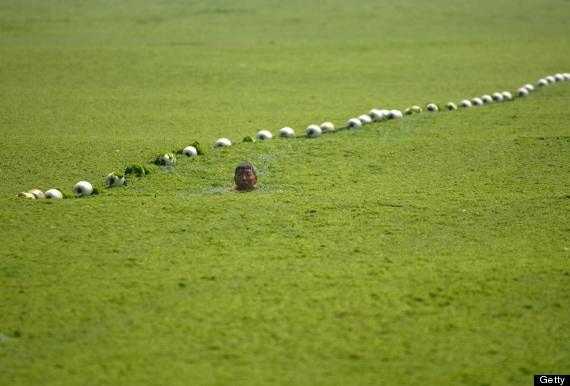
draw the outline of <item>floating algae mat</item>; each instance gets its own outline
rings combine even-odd
[[[220,188],[211,188],[205,189],[195,192],[179,192],[179,195],[201,195],[224,194],[251,194],[253,195],[261,193],[280,193],[285,191],[282,189],[278,189],[267,186],[261,185],[256,187],[256,189],[251,191],[228,191],[226,187]]]
[[[205,189],[195,192],[179,192],[178,195],[186,196],[193,195],[209,195],[216,194],[231,193],[226,190],[226,188],[221,187],[223,188],[211,188]]]
[[[125,168],[124,174],[127,175],[133,175],[137,177],[141,177],[152,173],[156,170],[157,166],[153,165],[152,166],[135,163],[130,165]]]
[[[389,109],[474,98],[503,89],[514,90],[523,83],[570,65],[570,2],[549,0],[453,2],[381,1],[200,2],[181,1],[93,2],[28,0],[3,2],[0,14],[1,100],[0,141],[5,155],[0,162],[0,382],[1,386],[153,385],[234,386],[345,385],[509,386],[532,385],[534,373],[567,373],[570,348],[569,258],[570,83],[555,83],[514,101],[455,111],[415,115],[313,139],[240,142],[245,136],[290,125],[300,135],[308,125],[329,121],[341,123],[375,108]],[[206,145],[207,155],[179,159],[175,173],[128,174],[128,186],[91,199],[34,202],[15,197],[20,190],[68,187],[81,180],[98,183],[112,170],[121,172],[132,162],[150,163],[154,155],[187,146],[197,139]],[[223,194],[232,181],[234,167],[245,160],[259,166],[259,191]],[[227,150],[211,150],[211,143],[224,136],[235,142]]]

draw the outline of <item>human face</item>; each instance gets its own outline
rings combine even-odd
[[[249,190],[254,189],[257,181],[257,177],[256,176],[251,169],[246,169],[244,170],[239,170],[235,176],[235,182],[238,190]]]

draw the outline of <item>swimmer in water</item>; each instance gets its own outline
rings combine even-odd
[[[251,191],[256,189],[257,178],[256,169],[254,165],[250,163],[242,163],[237,166],[235,170],[235,174],[234,178],[235,184],[227,189],[227,191]]]

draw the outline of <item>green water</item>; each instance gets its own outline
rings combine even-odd
[[[451,112],[426,113],[318,137],[240,143],[244,137],[290,125],[300,137],[309,124],[331,121],[338,125],[373,108],[397,108],[454,101],[517,88],[546,75],[570,71],[570,4],[565,1],[393,2],[289,1],[193,1],[0,1],[0,182],[0,385],[532,385],[532,374],[570,372],[570,127],[570,82],[557,83],[516,101]],[[175,167],[156,168],[145,177],[128,177],[126,186],[104,189],[103,177],[133,164],[150,165],[156,155],[180,149],[196,141],[205,146],[206,154],[192,159],[179,156]],[[91,181],[102,193],[78,199],[32,201],[17,197],[20,191],[58,187],[68,191],[80,180]],[[258,166],[259,188],[249,193],[228,193],[235,166],[246,160]],[[226,149],[210,148],[219,137],[229,137],[235,145]]]

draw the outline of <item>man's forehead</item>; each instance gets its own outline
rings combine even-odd
[[[242,163],[237,166],[235,170],[235,174],[238,175],[249,175],[251,174],[256,175],[256,170],[254,165],[250,163]]]

